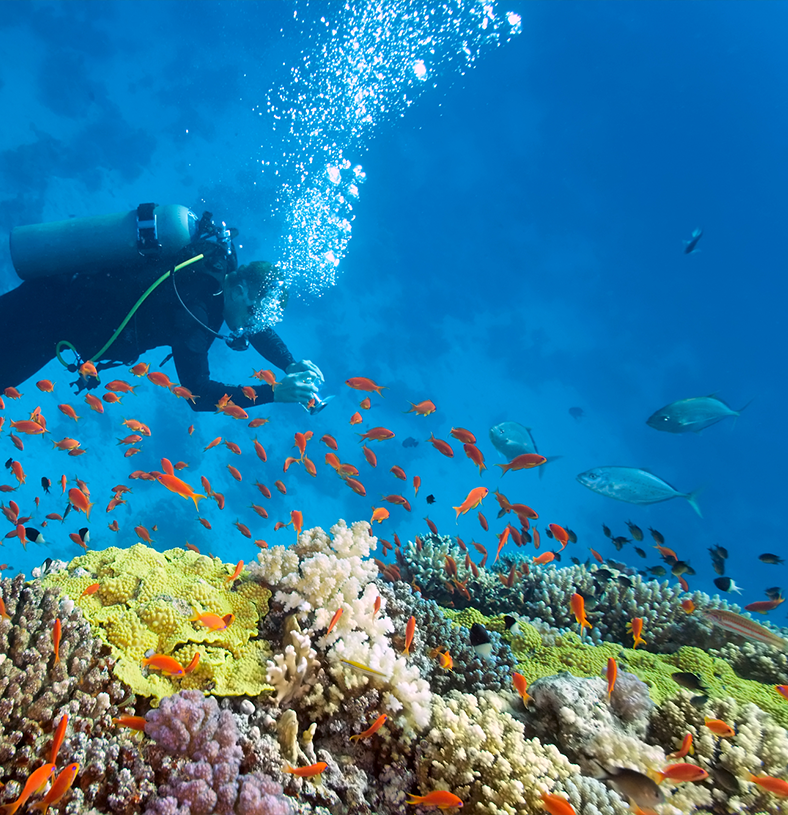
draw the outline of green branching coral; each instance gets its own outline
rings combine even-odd
[[[88,553],[73,560],[65,570],[46,577],[41,583],[57,586],[80,606],[96,635],[109,645],[116,660],[115,673],[137,693],[158,700],[180,689],[199,689],[221,695],[256,695],[271,688],[265,683],[265,664],[270,652],[264,640],[256,639],[259,619],[267,613],[270,592],[255,582],[239,578],[231,585],[227,580],[234,567],[218,560],[178,548],[161,553],[141,543],[127,549],[112,548]],[[171,655],[185,666],[197,651],[201,655],[197,670],[179,679],[167,677],[156,671],[143,668],[141,661],[146,654],[157,653]],[[223,616],[231,612],[235,619],[223,630],[213,630],[190,618],[207,613]],[[94,582],[99,584],[98,590],[84,597],[83,591]]]

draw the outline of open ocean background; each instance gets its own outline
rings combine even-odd
[[[339,261],[302,266],[279,332],[295,356],[317,362],[335,399],[315,418],[296,405],[261,406],[249,414],[271,418],[258,432],[223,416],[192,412],[186,403],[143,379],[135,395],[97,415],[67,388],[73,377],[54,362],[21,387],[23,400],[7,401],[0,453],[21,460],[29,479],[12,497],[28,515],[43,496],[31,526],[67,505],[58,485],[44,497],[40,477],[85,479],[95,502],[90,547],[132,546],[137,523],[149,528],[161,550],[191,543],[228,561],[252,560],[257,549],[232,526],[237,518],[270,544],[292,542],[293,530],[272,531],[294,508],[303,511],[305,527],[369,518],[381,495],[401,492],[413,502],[411,514],[396,506],[375,533],[404,540],[426,532],[426,514],[445,532],[495,548],[497,504],[490,494],[483,505],[491,530],[482,532],[474,510],[455,524],[453,507],[481,483],[539,511],[541,531],[551,521],[573,528],[580,540],[563,553],[586,559],[589,547],[639,568],[660,562],[647,536],[648,560],[612,548],[600,525],[626,535],[625,520],[660,530],[669,545],[698,571],[689,587],[716,592],[706,548],[722,544],[729,552],[728,574],[744,587],[743,602],[765,599],[763,588],[786,585],[786,567],[760,564],[759,552],[785,553],[785,355],[788,86],[788,4],[769,2],[452,2],[434,8],[424,2],[70,2],[5,2],[0,20],[0,224],[5,235],[15,226],[134,209],[140,202],[180,203],[240,228],[239,258],[290,262],[283,235],[302,247],[314,232],[292,215],[307,200],[319,226],[340,212],[349,219],[350,241],[327,229],[320,239]],[[576,474],[606,463],[648,468],[684,492],[703,486],[700,519],[683,499],[640,508],[595,495],[575,481]],[[655,432],[644,421],[671,401],[715,392],[735,409],[754,399],[741,418],[687,436]],[[200,526],[192,505],[154,483],[126,482],[131,469],[158,469],[161,456],[190,463],[180,475],[196,487],[202,474],[228,498],[223,512],[210,500],[200,506],[213,530]],[[544,470],[500,474],[488,430],[503,420],[531,426],[541,454],[562,457]],[[73,512],[63,525],[49,522],[43,547],[6,540],[0,559],[14,571],[82,553],[67,537],[85,523]],[[247,385],[253,368],[269,367],[254,351],[235,353],[216,342],[211,359],[214,378]],[[370,32],[379,16],[388,35],[370,53],[384,56],[378,74],[350,68],[354,31]],[[339,205],[325,170],[341,157],[366,175],[351,209]],[[358,466],[368,496],[354,495],[323,462],[325,432],[338,438],[341,459]],[[48,419],[51,437],[27,437],[21,454],[8,439],[9,420],[26,418],[37,404]],[[347,424],[364,394],[344,386],[352,376],[367,376],[388,387],[356,428]],[[281,475],[295,432],[315,431],[306,452],[319,465],[316,479],[297,466]],[[134,459],[123,458],[121,417],[146,421],[154,433]],[[448,434],[453,425],[473,430],[490,468],[481,476]],[[380,424],[395,431],[395,440],[370,445],[379,457],[374,471],[364,460],[355,433]],[[52,449],[50,439],[76,436],[89,451],[77,459]],[[113,484],[131,484],[129,503],[105,515]],[[0,285],[5,292],[18,284],[6,247],[0,255]],[[281,478],[289,490],[265,502],[253,485]],[[218,435],[242,445],[243,455],[204,447]],[[455,447],[451,461],[424,442],[432,432]],[[142,358],[175,379],[162,348]],[[427,418],[402,412],[428,398],[439,408]],[[77,427],[56,409],[57,402],[71,402],[82,417]],[[685,256],[682,243],[700,226],[700,253]],[[3,354],[13,354],[25,338],[5,332]],[[54,394],[38,393],[34,381],[45,376],[57,382]],[[269,460],[261,465],[250,444],[257,433]],[[262,522],[248,506],[263,503],[271,518]],[[393,464],[406,469],[407,485],[388,472]],[[225,470],[230,463],[245,476],[239,485]],[[355,117],[362,93],[369,121]],[[415,501],[410,478],[423,480]]]

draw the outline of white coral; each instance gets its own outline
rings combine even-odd
[[[294,630],[289,635],[293,642],[287,645],[283,654],[275,654],[273,660],[267,660],[266,681],[277,689],[277,700],[280,704],[285,705],[304,694],[312,683],[314,670],[319,664],[316,659],[316,652],[311,646],[311,641],[308,635]]]

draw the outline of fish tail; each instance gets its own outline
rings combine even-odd
[[[692,507],[701,518],[703,517],[699,506],[697,502],[697,498],[699,494],[703,491],[704,487],[700,487],[692,492],[687,494],[684,496]]]
[[[207,497],[201,494],[193,494],[191,497],[194,502],[196,510],[197,510],[199,514],[199,508],[198,504],[200,499],[201,500]]]
[[[736,422],[738,418],[745,409],[754,401],[755,397],[753,397],[742,407],[737,411],[735,411],[735,414],[732,427],[735,427]]]

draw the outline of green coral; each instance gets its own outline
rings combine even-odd
[[[71,561],[66,570],[47,576],[41,583],[58,587],[78,604],[95,632],[111,649],[116,660],[115,673],[137,693],[158,700],[180,689],[199,689],[221,695],[256,695],[271,688],[265,682],[266,660],[270,653],[266,641],[257,638],[259,620],[267,613],[270,592],[258,584],[238,578],[232,585],[227,580],[234,567],[216,559],[178,548],[161,553],[141,543],[127,549],[112,548],[90,552]],[[185,666],[198,651],[201,656],[197,669],[181,678],[170,678],[142,665],[142,658],[153,653],[170,655]],[[191,617],[208,613],[223,616],[231,612],[235,619],[223,630],[212,631]],[[94,593],[83,596],[85,589],[98,581],[99,587]]]
[[[676,672],[694,672],[702,681],[705,694],[712,699],[732,697],[742,704],[752,703],[771,714],[781,726],[788,727],[788,704],[773,686],[740,677],[729,663],[695,647],[685,646],[673,654],[657,654],[641,649],[626,648],[616,642],[596,645],[572,632],[564,632],[556,637],[554,645],[544,645],[538,629],[524,621],[519,621],[520,635],[507,633],[502,615],[487,617],[473,607],[459,611],[442,609],[444,615],[455,624],[470,628],[473,623],[480,623],[490,630],[499,632],[509,644],[517,662],[516,670],[524,675],[529,684],[541,677],[552,676],[564,671],[580,677],[595,677],[604,674],[609,657],[615,658],[620,668],[636,675],[648,686],[650,698],[659,705],[669,698],[685,692],[670,676]]]

